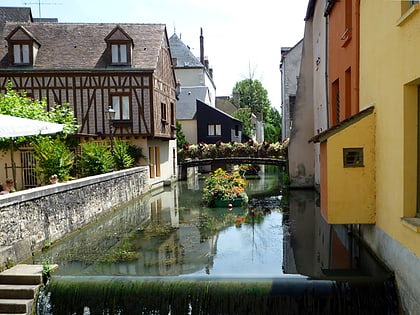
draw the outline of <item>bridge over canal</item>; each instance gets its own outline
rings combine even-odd
[[[200,158],[186,160],[178,163],[179,165],[179,179],[183,180],[187,178],[187,168],[192,167],[203,165],[224,164],[244,164],[273,165],[277,166],[286,167],[287,159],[283,158],[268,158],[246,157],[224,157],[222,158],[204,158],[198,159]]]

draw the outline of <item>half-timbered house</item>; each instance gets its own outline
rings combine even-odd
[[[35,99],[46,98],[48,105],[69,103],[74,112],[80,127],[76,136],[81,141],[110,141],[110,129],[114,131],[114,139],[122,139],[141,148],[149,164],[151,183],[176,178],[176,130],[175,126],[176,84],[166,27],[164,24],[61,23],[34,22],[31,18],[26,22],[3,18],[0,22],[0,36],[3,42],[0,46],[0,91],[4,91],[7,84],[10,80],[17,91],[26,91],[27,95]],[[107,119],[107,112],[110,107],[117,113],[111,125]],[[24,188],[30,186],[22,176],[20,184]],[[21,168],[25,162],[23,158]]]

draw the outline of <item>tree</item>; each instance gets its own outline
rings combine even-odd
[[[282,121],[280,113],[274,108],[270,107],[268,114],[265,118],[264,129],[264,137],[265,141],[272,142],[272,143],[276,142],[281,141],[281,121]]]
[[[270,102],[268,98],[268,94],[266,89],[265,89],[260,81],[251,79],[246,79],[236,83],[233,91],[233,95],[237,94],[239,98],[239,107],[244,108],[249,107],[254,114],[256,115],[261,113],[263,116],[263,120],[268,113],[270,106]]]
[[[252,125],[251,114],[252,116],[251,110],[249,107],[247,108],[240,108],[236,111],[233,114],[233,116],[242,122],[242,132],[250,138],[254,137],[254,129]]]
[[[251,79],[246,79],[236,83],[233,89],[233,95],[237,95],[239,99],[239,105],[240,109],[234,113],[234,117],[242,121],[243,125],[243,132],[250,137],[252,137],[254,132],[251,120],[251,114],[255,114],[257,117],[262,113],[262,120],[264,124],[264,140],[271,142],[276,142],[280,140],[279,136],[281,133],[281,115],[275,108],[270,106],[270,102],[268,98],[268,94],[260,81]],[[243,111],[241,111],[246,108],[249,108],[249,114]]]
[[[0,139],[0,150],[6,151],[10,149],[14,150],[25,144],[32,144],[35,150],[35,154],[38,164],[38,171],[41,176],[43,181],[46,182],[48,177],[53,174],[58,174],[60,180],[65,180],[69,178],[69,173],[75,159],[65,143],[67,134],[73,134],[78,128],[77,122],[71,109],[68,104],[54,105],[49,112],[46,110],[48,107],[45,99],[39,100],[28,98],[26,92],[14,92],[12,83],[8,82],[6,86],[6,94],[0,94],[0,114],[64,124],[62,135],[57,135],[56,140],[52,140],[50,136],[39,136],[17,137],[12,141],[4,138]],[[15,179],[15,170],[13,164],[13,154],[12,159],[13,176]]]
[[[53,106],[50,111],[46,110],[48,107],[45,99],[40,100],[36,100],[28,98],[25,92],[17,92],[13,90],[12,82],[9,82],[6,86],[6,94],[0,94],[0,114],[51,122],[63,124],[64,125],[63,132],[64,135],[72,134],[77,130],[78,126],[73,112],[70,108],[68,104],[56,105]],[[19,137],[14,140],[15,147],[18,147],[26,143],[29,143],[35,137]],[[0,149],[5,150],[9,150],[9,141],[3,138],[0,142]]]

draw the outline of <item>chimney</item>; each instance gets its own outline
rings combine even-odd
[[[204,66],[204,41],[203,32],[202,28],[200,28],[200,61]]]

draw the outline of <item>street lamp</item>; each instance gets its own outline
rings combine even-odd
[[[113,121],[114,121],[116,112],[115,111],[111,106],[109,106],[107,111],[106,112],[106,116],[109,123],[110,134],[110,138],[111,152],[114,157],[114,145],[113,132],[114,134]]]

